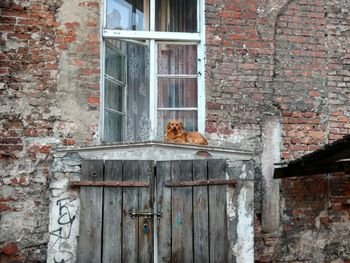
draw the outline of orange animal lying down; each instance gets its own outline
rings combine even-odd
[[[182,123],[180,121],[176,120],[171,120],[167,125],[167,129],[165,137],[165,141],[169,142],[182,143],[197,144],[204,145],[208,145],[208,143],[204,136],[198,132],[194,131],[192,132],[188,132],[184,131],[184,127]]]

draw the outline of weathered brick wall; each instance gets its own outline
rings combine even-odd
[[[329,142],[340,138],[344,135],[350,133],[350,129],[349,118],[350,114],[349,101],[350,73],[350,60],[349,39],[350,21],[349,19],[350,5],[348,1],[327,1],[325,6],[326,20],[326,38],[328,71],[327,74],[327,85],[329,109],[329,119],[328,123],[329,131]]]
[[[282,117],[283,131],[282,137],[283,141],[281,157],[287,161],[299,157],[349,133],[348,126],[348,113],[349,103],[347,102],[348,72],[346,59],[349,46],[345,33],[350,25],[348,15],[349,4],[345,1],[308,1],[298,0],[290,3],[277,19],[276,28],[274,64],[274,73],[272,83],[274,102],[280,111]],[[350,244],[348,236],[350,224],[348,204],[344,201],[349,199],[349,175],[336,175],[322,175],[297,179],[286,179],[281,182],[281,223],[279,232],[265,234],[261,232],[259,217],[256,223],[256,252],[257,260],[261,262],[281,261],[318,262],[332,262],[336,260],[346,263],[350,258]]]
[[[49,208],[49,191],[52,157],[52,151],[59,146],[76,144],[92,144],[96,139],[99,94],[99,1],[72,1],[38,0],[27,1],[3,0],[0,5],[0,158],[0,262],[45,262],[48,238]]]
[[[292,179],[282,181],[283,195],[285,202],[282,237],[279,246],[280,251],[277,253],[277,257],[285,261],[292,260],[322,262],[330,262],[333,260],[350,260],[350,240],[349,236],[350,226],[350,213],[348,201],[350,196],[350,175],[338,173],[327,176],[321,175],[310,178]]]
[[[278,18],[276,32],[276,41],[275,72],[273,82],[274,96],[274,100],[278,105],[281,110],[284,131],[283,136],[283,141],[282,158],[287,159],[292,159],[300,157],[308,151],[312,151],[324,144],[326,137],[328,115],[326,81],[326,74],[327,58],[325,41],[325,23],[323,1],[316,0],[314,1],[295,1],[290,4],[285,12]]]
[[[253,0],[245,1],[212,1],[206,1],[206,48],[207,52],[206,81],[207,115],[206,130],[212,140],[218,139],[252,148],[257,146],[255,135],[260,134],[262,114],[270,106],[271,96],[267,83],[271,80],[272,68],[271,60],[273,52],[273,31],[270,24],[271,20],[258,16],[258,1]]]
[[[287,161],[299,157],[349,133],[349,105],[348,99],[349,75],[349,44],[348,31],[350,26],[349,13],[350,5],[348,1],[299,0],[291,1],[236,1],[207,1],[207,83],[207,130],[211,138],[255,149],[258,157],[263,149],[261,139],[264,116],[273,115],[280,116],[282,127],[281,159]],[[350,223],[348,206],[345,200],[349,200],[349,181],[347,175],[319,176],[294,180],[285,180],[281,182],[281,217],[280,230],[273,233],[265,233],[261,225],[262,197],[264,193],[264,186],[260,181],[260,167],[256,168],[256,199],[255,203],[256,221],[256,260],[262,262],[282,261],[319,262],[335,260],[350,260],[348,236]],[[341,185],[341,190],[337,193],[335,185]]]

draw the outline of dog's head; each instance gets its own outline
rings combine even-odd
[[[179,134],[183,132],[184,131],[184,127],[182,123],[178,120],[172,120],[168,122],[167,127],[167,133]]]

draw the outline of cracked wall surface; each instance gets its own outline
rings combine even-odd
[[[49,237],[49,186],[51,179],[52,154],[56,148],[68,145],[96,143],[99,99],[99,1],[93,1],[25,1],[5,0],[0,3],[0,118],[0,256],[1,262],[45,262],[47,255],[47,244]]]

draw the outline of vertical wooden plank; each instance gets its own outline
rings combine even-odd
[[[122,236],[122,262],[138,262],[138,255],[139,257],[138,248],[138,218],[133,218],[129,215],[129,211],[132,209],[138,210],[138,191],[137,187],[123,187],[123,197]],[[123,181],[139,181],[139,166],[138,161],[124,161],[123,170]]]
[[[78,261],[82,263],[88,262],[97,263],[101,262],[102,214],[102,197],[103,187],[81,187],[80,192],[80,218],[79,241],[79,257]],[[102,181],[103,179],[103,160],[89,160],[86,161],[82,160],[81,180]]]
[[[192,206],[192,187],[174,187],[172,190],[172,262],[193,262],[193,229]],[[185,160],[183,161],[172,161],[172,181],[188,181],[192,180],[192,161]]]
[[[209,236],[208,207],[208,186],[197,186],[193,188],[193,229],[194,258],[193,262],[203,263],[205,262],[209,262],[209,244],[208,240]],[[207,160],[193,160],[193,180],[207,180]]]
[[[103,235],[103,251],[102,255],[103,261],[101,262],[121,262],[122,258],[121,251],[122,235],[121,237],[122,213],[122,188],[118,187],[104,187],[104,202]],[[122,181],[122,161],[116,160],[110,160],[105,162],[105,181]]]
[[[209,187],[209,250],[210,262],[228,262],[228,235],[227,222],[226,199],[226,192],[227,186],[213,185]],[[225,179],[226,164],[226,160],[208,160],[208,179]]]
[[[158,221],[157,229],[158,249],[157,248],[158,255],[155,255],[160,263],[166,263],[171,262],[171,224],[171,188],[164,187],[164,182],[167,182],[171,180],[171,169],[172,163],[169,161],[161,161],[156,163],[156,190],[157,188],[156,199],[157,209],[162,212],[162,216]]]
[[[139,262],[152,262],[153,258],[153,237],[154,233],[153,224],[153,217],[139,217],[138,237],[139,249]],[[141,181],[150,183],[150,187],[144,188],[139,188],[139,211],[152,211],[153,203],[153,161],[139,161],[140,182]],[[144,232],[144,227],[145,223],[147,225],[148,231]]]

